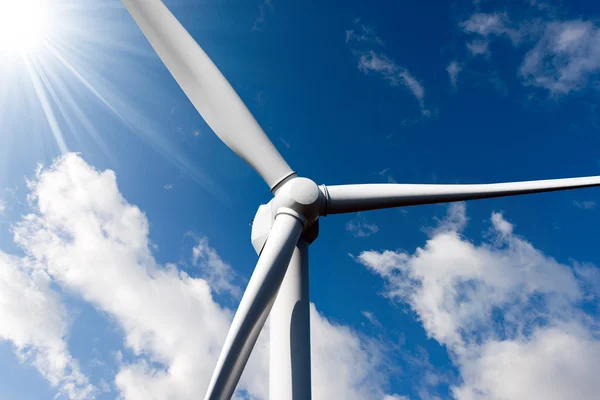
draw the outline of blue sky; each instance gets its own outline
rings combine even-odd
[[[233,313],[257,259],[250,242],[250,223],[259,204],[270,201],[268,188],[256,173],[224,146],[195,111],[118,0],[31,0],[36,7],[51,4],[46,41],[23,55],[10,45],[14,32],[0,27],[0,366],[0,399],[91,398],[104,399],[199,398],[206,388]],[[591,1],[550,2],[528,1],[421,2],[305,1],[170,0],[166,3],[226,76],[292,168],[320,184],[369,183],[477,183],[600,175],[599,140],[600,8]],[[311,280],[314,394],[315,399],[593,399],[600,388],[594,373],[600,368],[598,216],[597,189],[518,197],[324,217],[319,238],[311,247]],[[241,381],[237,397],[265,399],[268,391],[268,335],[262,335]]]

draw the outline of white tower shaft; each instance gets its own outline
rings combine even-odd
[[[270,373],[269,383],[270,399],[287,400],[307,400],[311,398],[310,313],[308,243],[301,238],[295,249],[285,277],[270,315]]]

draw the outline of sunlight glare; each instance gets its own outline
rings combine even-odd
[[[8,54],[19,53],[21,54],[34,52],[42,45],[49,34],[52,20],[51,15],[51,9],[48,0],[0,0],[0,56]]]

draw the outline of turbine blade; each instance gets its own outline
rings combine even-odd
[[[322,211],[321,215],[348,213],[377,209],[471,200],[555,191],[596,186],[600,186],[600,176],[588,177],[488,184],[461,185],[379,184],[346,185],[322,187],[327,199],[326,208]]]
[[[210,400],[230,399],[233,393],[261,330],[272,307],[285,275],[294,250],[302,231],[302,225],[299,220],[289,214],[279,214],[274,221],[271,232],[262,252],[233,320],[215,369],[205,399]]]
[[[197,110],[215,133],[227,146],[259,173],[273,191],[284,179],[295,174],[266,135],[240,98],[216,66],[185,29],[160,0],[123,0],[124,4],[158,55]]]

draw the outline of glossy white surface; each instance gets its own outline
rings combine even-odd
[[[230,399],[233,393],[261,330],[270,312],[287,270],[291,258],[302,231],[302,224],[298,219],[287,214],[280,214],[276,218],[269,236],[237,310],[228,333],[206,395],[205,400],[215,400]]]
[[[310,339],[310,310],[309,287],[309,246],[304,240],[300,239],[291,259],[287,272],[270,315],[270,360],[269,391],[271,399],[292,400],[311,399],[311,362]]]
[[[326,208],[322,210],[322,215],[329,214],[349,213],[376,209],[438,203],[480,199],[581,188],[585,187],[600,186],[600,176],[588,177],[490,184],[468,185],[372,184],[327,186],[326,191],[328,197]]]

